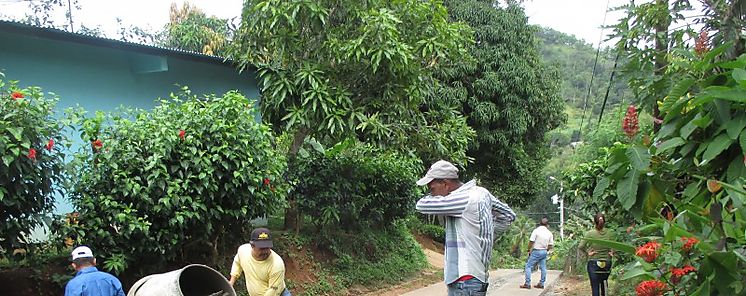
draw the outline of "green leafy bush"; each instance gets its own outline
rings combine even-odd
[[[0,72],[0,245],[6,253],[12,254],[13,249],[27,243],[27,237],[33,228],[44,224],[44,216],[52,211],[54,194],[60,191],[58,186],[63,180],[63,154],[59,144],[67,142],[62,133],[63,123],[54,117],[54,109],[58,98],[45,98],[40,88],[34,87],[19,89],[16,81],[6,82],[4,74]]]
[[[217,253],[218,239],[227,233],[238,233],[252,218],[275,211],[283,206],[283,194],[287,189],[279,179],[286,165],[282,154],[277,153],[273,145],[273,137],[268,127],[258,123],[254,103],[236,92],[228,92],[222,97],[208,97],[201,100],[193,96],[185,89],[184,93],[160,102],[152,111],[131,111],[121,115],[110,116],[110,123],[103,122],[100,132],[87,130],[83,136],[92,140],[91,147],[78,154],[75,165],[79,179],[72,190],[72,201],[80,212],[79,224],[72,224],[69,230],[79,241],[107,251],[104,266],[118,272],[126,269],[129,262],[161,262],[175,259],[184,253],[190,243],[205,243],[213,248],[213,254]],[[97,126],[89,123],[83,127]]]
[[[724,59],[723,55],[733,44],[727,44],[695,55],[687,51],[676,51],[679,61],[667,76],[673,84],[660,104],[661,128],[654,135],[655,141],[646,141],[647,135],[639,136],[629,133],[631,143],[610,147],[607,166],[596,179],[593,198],[602,200],[611,188],[616,194],[615,203],[647,224],[637,231],[647,234],[643,240],[635,241],[633,245],[622,243],[608,243],[631,256],[637,254],[638,260],[627,265],[624,280],[634,278],[645,281],[636,287],[638,291],[670,291],[674,294],[699,295],[740,295],[746,292],[744,284],[746,261],[746,211],[743,206],[746,199],[746,100],[746,54],[734,59]],[[682,249],[683,240],[697,242]]]
[[[298,202],[300,210],[307,215],[318,228],[329,226],[350,229],[366,227],[383,227],[413,212],[415,202],[419,195],[415,183],[421,171],[421,162],[415,157],[387,151],[367,145],[350,141],[345,141],[322,153],[313,152],[308,158],[296,158],[295,171],[290,172],[291,177],[297,184],[291,193]]]

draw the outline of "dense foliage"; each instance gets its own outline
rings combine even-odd
[[[746,104],[746,56],[743,51],[743,32],[731,39],[707,37],[732,34],[734,28],[742,28],[743,22],[722,10],[737,11],[743,8],[739,1],[713,1],[706,6],[704,20],[705,28],[692,43],[686,43],[687,29],[669,29],[672,20],[682,20],[681,12],[688,9],[688,1],[657,1],[636,6],[632,4],[624,7],[629,13],[616,28],[628,50],[630,62],[624,69],[635,71],[629,80],[641,102],[641,107],[630,106],[619,125],[629,140],[610,146],[595,170],[600,176],[587,180],[594,185],[593,199],[610,202],[645,225],[635,230],[641,235],[632,245],[625,243],[602,242],[636,257],[637,261],[625,266],[623,280],[634,278],[641,281],[636,288],[637,295],[741,295],[746,292],[744,285],[746,261],[746,210],[743,206],[746,199]],[[650,110],[655,127],[650,131],[639,132],[637,113],[640,109]]]
[[[241,26],[237,32],[230,56],[244,67],[255,66],[258,70],[260,88],[263,93],[263,119],[269,122],[278,130],[286,130],[294,135],[287,155],[293,158],[308,135],[327,145],[349,138],[358,138],[364,142],[408,152],[413,150],[426,161],[443,158],[462,164],[466,163],[465,150],[474,133],[459,114],[448,109],[424,113],[421,109],[432,81],[433,71],[466,55],[466,47],[471,43],[471,32],[467,25],[449,22],[446,9],[436,1],[303,1],[256,0],[245,2]],[[298,228],[295,200],[290,199],[291,207],[286,214],[286,227]]]
[[[454,148],[465,147],[468,136],[473,135],[453,113],[446,117],[423,114],[418,107],[423,104],[432,71],[463,56],[471,36],[467,25],[448,22],[446,9],[436,2],[410,1],[248,1],[244,8],[243,23],[237,34],[231,57],[241,62],[243,66],[254,65],[258,67],[260,85],[264,94],[263,107],[264,118],[279,128],[296,132],[296,141],[291,149],[291,155],[295,152],[307,134],[329,144],[353,135],[368,142],[388,146],[437,148],[440,154],[463,164],[466,158]],[[446,124],[442,130],[439,126],[441,122]],[[461,129],[449,128],[454,124]]]
[[[100,117],[89,119],[83,124],[84,138],[91,140],[91,145],[78,154],[76,166],[78,179],[73,188],[71,198],[79,213],[79,223],[70,225],[68,231],[77,241],[107,251],[105,267],[118,272],[125,268],[128,262],[166,262],[182,256],[189,243],[203,243],[210,246],[217,252],[218,239],[225,233],[237,233],[253,218],[278,210],[283,204],[283,192],[287,189],[280,177],[285,165],[283,156],[275,152],[272,135],[268,127],[257,123],[254,103],[236,92],[229,92],[221,97],[195,98],[186,89],[185,93],[160,102],[152,111],[139,111],[111,116],[108,124]]]
[[[490,188],[494,188],[510,205],[526,205],[543,191],[545,184],[540,172],[549,156],[544,135],[564,121],[563,102],[559,95],[559,80],[557,72],[543,64],[539,53],[535,27],[528,24],[525,14],[520,6],[495,7],[492,1],[471,1],[445,1],[453,20],[464,22],[473,26],[476,44],[471,49],[472,59],[466,59],[450,67],[443,67],[438,76],[442,83],[435,96],[437,104],[456,105],[468,119],[468,123],[476,132],[476,139],[470,147],[467,155],[475,160],[467,169]]]
[[[290,172],[289,178],[296,184],[290,194],[298,200],[299,208],[318,228],[333,229],[358,230],[362,228],[383,228],[410,214],[419,195],[418,189],[413,185],[421,172],[421,163],[418,158],[375,148],[369,145],[345,141],[323,152],[314,151],[307,157],[299,157],[294,159],[296,169]]]
[[[62,132],[63,123],[53,116],[57,98],[46,98],[39,87],[30,87],[21,90],[17,85],[17,81],[6,81],[4,74],[0,72],[0,225],[0,246],[7,255],[12,254],[14,248],[21,248],[27,243],[31,232],[35,227],[44,225],[45,217],[52,211],[54,204],[54,196],[60,193],[59,186],[63,180],[63,155],[60,143],[67,142]]]

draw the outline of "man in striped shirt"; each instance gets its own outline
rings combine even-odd
[[[508,205],[500,201],[484,188],[477,186],[475,179],[464,184],[459,180],[457,168],[452,164],[442,159],[432,165],[424,177],[417,181],[417,185],[422,186],[427,185],[431,194],[422,198],[416,204],[417,211],[426,214],[444,216],[446,224],[445,253],[445,266],[444,274],[449,296],[464,295],[486,295],[488,283],[488,272],[496,229],[504,229],[515,220],[515,214]]]

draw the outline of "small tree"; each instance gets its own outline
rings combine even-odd
[[[429,117],[420,110],[433,83],[432,74],[434,70],[466,55],[466,46],[471,43],[471,31],[463,24],[449,22],[445,8],[436,1],[360,1],[252,0],[245,3],[241,26],[236,35],[231,57],[240,62],[243,67],[256,66],[263,95],[263,117],[276,127],[294,134],[294,140],[287,155],[294,157],[308,135],[328,144],[349,137],[406,150],[416,147],[436,148],[439,155],[460,156],[459,162],[466,162],[464,153],[453,152],[452,147],[464,148],[472,132],[456,112],[449,112],[447,117]],[[295,202],[291,200],[291,207],[286,214],[286,227],[297,229],[299,220]]]
[[[60,185],[63,180],[63,154],[58,143],[65,142],[62,132],[63,124],[54,117],[54,109],[57,99],[45,98],[40,88],[34,87],[19,89],[16,81],[4,82],[4,73],[0,73],[0,237],[0,245],[6,253],[11,254],[14,248],[27,243],[27,237],[33,228],[43,225],[45,214],[52,212],[54,195],[60,189],[54,185]]]
[[[80,212],[79,224],[71,226],[79,241],[108,251],[105,268],[119,272],[125,268],[127,262],[159,262],[177,259],[187,247],[187,242],[200,242],[211,246],[215,259],[219,239],[228,232],[239,233],[255,217],[278,210],[282,206],[284,186],[278,180],[285,165],[283,156],[275,151],[272,135],[268,127],[256,122],[257,115],[252,102],[236,92],[228,92],[222,97],[208,97],[202,100],[186,93],[163,101],[152,112],[136,111],[112,117],[110,124],[104,124],[99,134],[88,131],[84,138],[92,138],[91,146],[78,155],[77,166],[79,179],[73,190],[72,201]],[[97,124],[83,124],[89,128]]]

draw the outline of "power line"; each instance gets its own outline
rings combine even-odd
[[[587,94],[584,101],[583,108],[583,114],[581,120],[579,131],[579,137],[583,138],[582,137],[582,131],[587,109],[587,105],[590,95],[595,75],[599,57],[601,47],[601,43],[603,36],[603,27],[605,26],[606,20],[608,14],[609,6],[609,0],[607,0],[606,10],[605,11],[601,29],[599,35],[599,40],[597,46],[597,50],[595,58],[591,77],[588,88]]]

